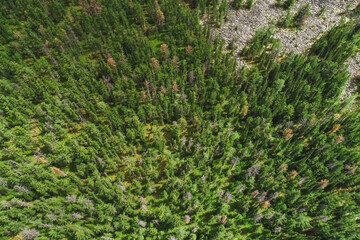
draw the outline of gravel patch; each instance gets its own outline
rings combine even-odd
[[[292,51],[295,53],[303,53],[310,48],[314,41],[320,37],[324,33],[329,30],[340,22],[341,18],[348,20],[342,13],[346,10],[349,4],[356,5],[357,0],[298,0],[291,11],[296,12],[303,4],[310,3],[310,9],[311,15],[306,21],[305,25],[299,29],[294,29],[276,28],[274,37],[281,40],[283,52],[288,53]],[[286,14],[286,10],[276,6],[276,0],[257,0],[251,10],[239,9],[241,10],[231,9],[232,13],[225,24],[220,27],[212,30],[219,33],[219,37],[225,40],[226,44],[233,42],[237,47],[235,54],[239,67],[243,66],[250,67],[247,63],[239,58],[238,54],[248,41],[254,36],[256,29],[275,24]],[[352,80],[359,74],[360,53],[348,60],[348,70]],[[349,81],[344,92],[344,97],[348,97],[356,91],[356,83]],[[320,17],[320,13],[324,6],[326,10]]]
[[[349,81],[346,83],[346,87],[341,96],[341,101],[343,101],[345,99],[350,97],[356,93],[358,89],[356,84],[355,79],[360,76],[360,52],[357,52],[354,57],[349,58],[347,62],[348,66],[347,70],[348,70],[350,77]]]

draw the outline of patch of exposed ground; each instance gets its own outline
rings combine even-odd
[[[357,85],[355,81],[360,74],[360,52],[357,52],[355,56],[347,60],[348,67],[348,71],[350,75],[350,80],[346,83],[346,87],[343,93],[342,94],[342,99],[345,99],[353,95],[357,92]]]
[[[310,9],[311,15],[306,21],[305,25],[300,29],[296,29],[276,28],[274,37],[281,40],[282,46],[282,50],[286,53],[292,52],[299,53],[305,52],[312,44],[312,43],[324,33],[329,30],[340,22],[343,17],[347,21],[347,17],[343,14],[351,5],[355,6],[358,0],[298,0],[291,11],[296,12],[303,4],[310,3]],[[287,12],[280,7],[276,6],[276,0],[257,0],[251,10],[242,9],[238,10],[232,9],[232,13],[224,25],[217,29],[220,37],[228,44],[232,42],[238,47],[235,53],[239,66],[243,65],[248,66],[246,63],[238,58],[238,53],[255,34],[256,29],[268,26],[272,24],[276,24]],[[359,72],[359,71],[360,53],[348,60],[348,68],[352,80]],[[349,81],[343,95],[347,97],[356,91],[356,83]],[[322,8],[326,10],[320,15]]]

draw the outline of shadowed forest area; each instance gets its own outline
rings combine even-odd
[[[15,0],[2,2],[0,9],[0,239],[36,240],[55,239],[83,240],[92,239],[167,239],[171,240],[220,239],[334,239],[355,240],[360,238],[360,114],[358,94],[339,101],[349,79],[346,61],[360,51],[360,3],[347,11],[348,21],[343,20],[326,32],[303,54],[281,53],[281,40],[274,36],[278,24],[260,28],[237,54],[213,31],[228,20],[229,12],[238,9],[250,10],[256,2],[252,0],[237,1],[199,0]],[[294,29],[308,18],[308,6],[304,5],[287,21],[281,22]],[[278,1],[284,13],[294,1]],[[249,68],[238,66],[237,57],[248,64]]]

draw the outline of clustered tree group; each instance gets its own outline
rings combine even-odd
[[[208,17],[217,22],[225,19],[228,8],[226,1],[212,0],[193,1],[163,0],[15,0],[2,2],[0,11],[0,239],[179,239],[360,239],[360,173],[358,168],[360,157],[360,113],[354,97],[341,102],[340,96],[349,77],[344,62],[360,48],[360,25],[354,21],[342,23],[320,38],[305,55],[281,55],[281,43],[273,37],[273,28],[261,29],[241,52],[241,57],[251,64],[251,69],[237,68],[236,60],[225,51],[224,42],[211,32],[209,25],[200,26],[200,18]]]

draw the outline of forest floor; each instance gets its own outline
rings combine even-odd
[[[324,33],[339,23],[341,19],[347,20],[346,11],[352,8],[351,4],[355,7],[357,0],[298,0],[291,11],[296,12],[302,4],[310,3],[310,9],[311,15],[306,21],[305,25],[301,29],[276,28],[274,37],[281,40],[283,52],[288,53],[292,51],[295,53],[302,53],[309,49],[313,42],[317,39]],[[237,46],[235,53],[239,66],[248,66],[248,64],[239,58],[238,54],[248,41],[254,36],[256,29],[274,24],[278,22],[286,12],[283,8],[276,6],[276,0],[257,0],[251,10],[241,9],[240,10],[232,9],[232,13],[223,26],[216,29],[221,37],[228,44],[232,42]],[[348,60],[348,70],[351,77],[343,93],[342,98],[350,97],[356,90],[356,85],[354,82],[355,76],[359,75],[360,57],[360,52],[355,56]],[[324,6],[325,10],[321,15],[321,11]]]

